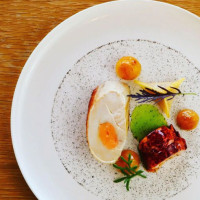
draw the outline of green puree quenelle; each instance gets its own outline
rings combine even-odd
[[[154,130],[164,125],[167,126],[167,123],[163,115],[159,112],[158,108],[153,105],[149,104],[143,104],[136,107],[135,108],[132,113],[130,127],[134,137],[139,141],[141,140],[147,135]]]

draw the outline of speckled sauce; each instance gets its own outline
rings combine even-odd
[[[200,136],[199,125],[194,131],[182,131],[176,125],[175,117],[180,109],[189,108],[194,110],[200,115],[200,106],[199,95],[195,96],[177,96],[174,101],[171,112],[171,118],[167,120],[169,124],[172,123],[181,136],[186,139],[188,149],[176,157],[168,161],[155,173],[149,173],[145,172],[147,179],[137,177],[132,180],[130,184],[130,190],[128,193],[123,183],[113,183],[113,180],[121,176],[111,165],[102,164],[94,159],[89,150],[86,137],[86,119],[89,99],[93,90],[99,85],[108,80],[119,80],[115,72],[115,65],[118,59],[124,56],[132,56],[137,58],[140,62],[142,66],[142,72],[138,79],[144,82],[163,82],[174,81],[183,77],[186,78],[180,89],[185,92],[194,92],[199,93],[200,89],[200,71],[185,57],[179,52],[175,50],[158,43],[145,40],[126,40],[124,41],[118,41],[104,45],[90,52],[79,60],[66,74],[61,83],[57,91],[52,111],[51,123],[52,135],[57,153],[66,170],[66,173],[70,173],[73,178],[88,191],[105,200],[140,199],[156,200],[157,199],[167,199],[175,195],[185,189],[192,184],[193,180],[197,178],[200,167]],[[137,151],[138,142],[134,139],[130,130],[129,131],[125,147]],[[129,81],[128,84],[130,85],[132,94],[138,91],[139,87]],[[132,98],[130,104],[130,114],[137,104]]]

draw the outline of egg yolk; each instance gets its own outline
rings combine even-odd
[[[116,65],[116,72],[119,77],[125,80],[132,80],[136,78],[140,74],[141,70],[141,65],[137,59],[133,57],[129,56],[127,57],[123,57],[120,59],[118,61]]]
[[[101,141],[106,148],[111,149],[115,148],[118,144],[118,140],[117,135],[115,129],[112,124],[111,124],[107,122],[106,123],[100,124],[99,127],[99,136]]]

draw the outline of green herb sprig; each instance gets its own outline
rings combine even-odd
[[[158,103],[164,99],[170,100],[174,98],[175,96],[180,95],[196,95],[196,93],[182,93],[178,88],[174,87],[169,87],[177,91],[173,92],[172,92],[165,88],[158,85],[159,88],[163,90],[164,93],[159,92],[149,88],[145,88],[145,90],[140,90],[140,93],[133,94],[127,95],[131,97],[131,98],[135,98],[135,99],[138,103],[142,103],[154,101],[156,103]]]
[[[120,170],[125,176],[114,180],[115,183],[118,183],[124,181],[124,183],[126,184],[126,188],[128,192],[129,190],[129,186],[131,179],[137,176],[139,176],[143,178],[147,178],[146,176],[142,174],[145,171],[139,170],[137,171],[138,166],[135,166],[131,167],[132,161],[134,160],[131,160],[131,154],[129,154],[128,159],[127,161],[123,156],[119,157],[129,166],[123,167],[121,167],[116,164],[113,164],[113,168],[114,166],[115,168]]]

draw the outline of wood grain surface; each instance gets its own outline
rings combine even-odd
[[[27,59],[36,46],[47,33],[62,21],[81,10],[100,3],[107,2],[106,0],[0,0],[0,200],[7,199],[13,199],[17,200],[22,199],[36,199],[36,198],[26,184],[20,171],[17,164],[13,151],[10,132],[10,111],[13,94],[17,80],[24,65]],[[200,16],[200,0],[168,0],[164,1],[184,8]]]

